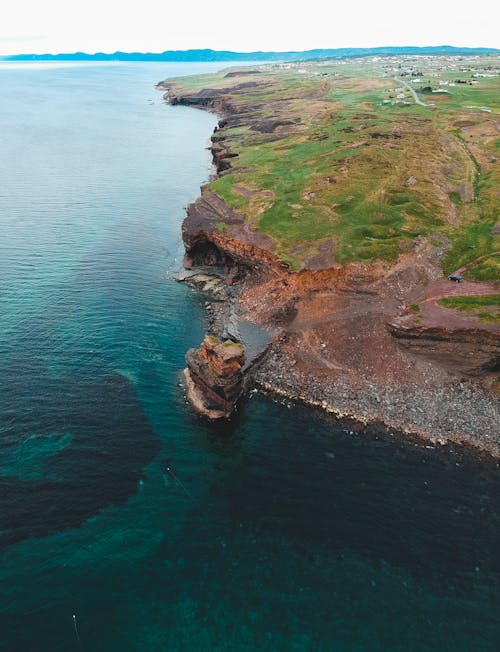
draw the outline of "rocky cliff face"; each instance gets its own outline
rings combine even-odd
[[[203,265],[216,265],[225,267],[229,282],[250,272],[255,276],[259,274],[286,274],[287,266],[273,251],[274,245],[270,238],[249,229],[245,223],[243,217],[231,209],[220,196],[202,188],[202,194],[195,202],[188,206],[187,216],[182,225],[182,234],[186,252],[184,262],[186,268]],[[227,232],[223,233],[219,228],[222,223]]]
[[[427,358],[459,373],[474,376],[480,375],[486,372],[494,372],[500,368],[500,338],[498,334],[481,328],[452,329],[414,325],[403,319],[398,319],[387,324],[389,332],[397,339],[398,343],[410,352]]]
[[[235,408],[243,388],[243,378],[242,369],[246,359],[242,344],[236,343],[231,340],[222,340],[212,335],[207,335],[199,348],[189,350],[186,355],[187,367],[184,372],[187,385],[187,397],[197,412],[209,418],[214,419],[229,417]]]
[[[498,400],[488,390],[498,364],[498,333],[456,322],[453,329],[449,313],[439,313],[434,300],[451,292],[429,247],[417,241],[394,262],[336,264],[331,253],[335,240],[325,242],[309,257],[303,257],[300,270],[294,271],[278,256],[275,241],[255,229],[208,186],[202,188],[201,196],[189,206],[182,230],[186,253],[184,261],[186,268],[215,265],[224,268],[226,283],[232,286],[238,312],[254,322],[274,329],[281,334],[253,372],[253,380],[270,391],[317,405],[340,415],[349,415],[365,423],[376,418],[397,429],[422,435],[432,441],[467,441],[499,454],[497,419]],[[230,416],[243,390],[245,355],[242,345],[207,335],[199,349],[188,351],[185,374],[189,400],[198,412],[212,419]],[[223,129],[247,124],[250,119],[230,97],[230,88],[175,95],[175,85],[168,93],[168,102],[209,109],[222,116],[211,149],[219,177],[238,169],[238,155],[227,147]],[[418,301],[420,322],[400,316]],[[267,124],[257,123],[252,115],[252,129],[267,133]],[[296,125],[281,124],[281,136]],[[211,329],[220,335],[225,328]],[[456,289],[464,292],[464,282]]]

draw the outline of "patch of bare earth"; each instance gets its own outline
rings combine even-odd
[[[496,455],[500,453],[498,418],[499,400],[487,388],[487,383],[479,382],[456,368],[437,347],[423,352],[406,348],[389,332],[387,325],[416,295],[425,293],[425,285],[436,272],[424,262],[409,258],[391,270],[380,266],[355,265],[318,272],[304,272],[246,288],[241,294],[241,304],[255,321],[282,326],[282,339],[272,349],[256,374],[256,380],[263,387],[293,398],[317,405],[343,416],[353,416],[363,422],[379,420],[396,429],[419,434],[431,441],[451,441],[471,443]],[[427,285],[428,290],[434,292],[452,282],[443,280]]]
[[[426,327],[443,328],[451,331],[466,328],[477,328],[494,333],[498,333],[498,326],[492,323],[479,323],[472,314],[444,307],[437,302],[441,299],[448,297],[479,296],[485,296],[498,293],[498,287],[492,283],[478,283],[465,280],[459,283],[450,281],[446,279],[441,279],[429,285],[426,289],[422,299],[418,303],[420,309],[421,325]]]

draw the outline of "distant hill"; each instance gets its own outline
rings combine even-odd
[[[201,49],[167,51],[160,53],[122,52],[89,54],[84,52],[51,54],[23,54],[0,57],[1,60],[20,61],[146,61],[188,62],[233,61],[286,61],[316,59],[374,56],[409,55],[415,54],[426,55],[470,55],[496,53],[500,53],[500,50],[492,48],[465,48],[450,46],[431,46],[425,47],[403,46],[392,46],[391,47],[359,48],[318,49],[303,51],[273,52],[238,52]]]

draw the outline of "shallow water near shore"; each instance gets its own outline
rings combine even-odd
[[[496,651],[500,646],[499,474],[496,466],[454,449],[440,450],[406,441],[375,427],[359,433],[325,415],[254,393],[231,423],[210,424],[195,417],[185,403],[179,383],[185,350],[200,343],[204,329],[203,297],[173,279],[182,259],[180,229],[185,207],[211,172],[207,139],[216,122],[215,116],[190,108],[165,106],[152,85],[168,76],[215,70],[216,64],[119,64],[107,65],[0,65],[3,93],[0,109],[1,180],[0,295],[0,650],[19,651],[293,650],[301,651]]]

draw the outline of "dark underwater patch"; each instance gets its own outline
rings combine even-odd
[[[45,378],[52,391],[44,393],[43,410],[35,410],[31,418],[37,425],[37,435],[57,431],[71,432],[73,436],[71,444],[55,455],[45,460],[43,479],[28,481],[12,476],[0,478],[0,546],[4,547],[26,538],[45,536],[57,531],[77,526],[94,514],[110,505],[123,503],[136,489],[144,467],[159,450],[159,445],[143,412],[132,384],[123,376],[116,374],[92,378],[68,377],[50,380]],[[13,442],[26,436],[25,423],[9,424],[9,440]],[[25,406],[28,411],[37,407],[31,404]]]

